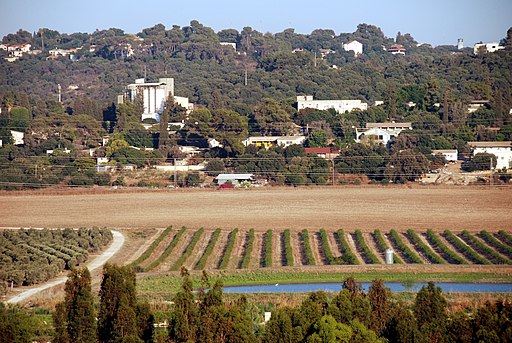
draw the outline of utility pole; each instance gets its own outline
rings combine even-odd
[[[176,158],[173,159],[174,163],[174,187],[177,188],[177,173]]]
[[[314,53],[314,66],[316,69],[317,65],[316,51]]]
[[[332,163],[332,186],[336,185],[335,184],[335,166],[334,159],[335,158],[331,159]]]
[[[490,160],[490,188],[494,187],[493,186],[493,168],[492,157],[491,155]]]

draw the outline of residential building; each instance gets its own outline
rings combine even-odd
[[[445,158],[447,162],[456,162],[458,159],[458,150],[442,149],[438,150],[432,150],[432,155],[443,155]]]
[[[412,123],[400,123],[388,122],[386,123],[366,123],[366,128],[356,128],[356,137],[355,141],[359,143],[364,140],[369,138],[373,138],[375,142],[381,143],[387,146],[389,142],[393,137],[397,137],[402,131],[412,129]]]
[[[341,113],[350,112],[356,109],[361,110],[367,110],[368,104],[363,102],[360,100],[314,100],[312,95],[307,95],[303,96],[297,96],[297,110],[308,108],[316,109],[321,110],[335,109],[337,113]]]
[[[473,156],[479,153],[486,153],[495,155],[497,159],[496,169],[501,169],[505,168],[510,169],[512,162],[512,141],[501,141],[499,142],[468,142],[468,144],[473,150]]]
[[[467,109],[468,113],[472,113],[476,111],[483,106],[489,103],[489,101],[487,100],[472,100],[468,105]]]
[[[22,132],[11,130],[10,130],[12,137],[14,146],[15,145],[23,145],[24,143],[24,133]]]
[[[363,52],[363,44],[359,42],[356,40],[352,40],[345,44],[344,42],[343,47],[343,49],[346,51],[353,51],[356,56],[359,55],[361,55]]]
[[[491,42],[489,43],[478,43],[474,45],[474,53],[475,55],[478,54],[479,50],[483,48],[485,48],[485,52],[492,53],[506,48],[504,46],[500,46],[498,42]]]
[[[255,181],[253,174],[220,174],[214,179],[216,183],[220,186],[226,183],[230,183],[234,186],[240,185],[243,181],[244,182],[254,183]]]
[[[253,137],[249,137],[241,143],[245,145],[245,146],[254,145],[258,147],[264,147],[267,149],[273,146],[278,146],[287,147],[296,144],[301,145],[305,142],[306,138],[305,136],[255,136]]]
[[[394,44],[388,49],[387,50],[388,52],[394,55],[400,54],[401,55],[406,55],[406,49],[403,45],[399,44]]]
[[[324,58],[328,55],[330,54],[334,54],[335,52],[334,50],[330,49],[319,49],[319,51],[321,55],[322,58]]]
[[[306,155],[312,153],[317,155],[317,156],[322,158],[331,160],[339,156],[340,150],[332,147],[327,147],[325,148],[322,147],[318,148],[305,148]]]
[[[236,43],[226,42],[220,42],[221,47],[222,46],[225,46],[233,48],[233,50],[237,51],[236,50]]]
[[[144,109],[143,111],[141,120],[148,119],[155,119],[158,123],[160,120],[160,116],[163,111],[165,102],[169,95],[174,96],[174,78],[159,78],[159,81],[150,83],[146,82],[144,78],[136,79],[135,83],[127,85],[127,91],[129,99],[133,102],[140,96],[142,100]]]

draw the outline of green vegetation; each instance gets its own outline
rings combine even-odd
[[[294,261],[291,244],[291,236],[290,229],[286,229],[282,234],[283,243],[284,249],[284,254],[285,260],[283,261],[283,265],[286,266],[292,266],[294,265]]]
[[[161,242],[170,234],[172,230],[172,226],[168,226],[164,231],[163,230],[154,242],[135,260],[131,263],[131,266],[136,267],[138,266],[148,258],[149,258],[154,251]]]
[[[449,230],[445,230],[443,233],[444,237],[461,253],[466,257],[473,262],[478,264],[482,264],[487,265],[492,263],[484,257],[480,255],[471,248],[464,243],[456,236]]]
[[[196,245],[199,240],[204,232],[204,228],[200,228],[199,230],[195,231],[193,236],[191,240],[185,249],[173,265],[170,270],[174,271],[178,270],[192,253],[193,252]]]
[[[467,264],[467,261],[462,258],[444,244],[437,236],[432,229],[428,229],[426,235],[427,239],[431,245],[435,248],[439,249],[440,252],[443,256],[445,260],[452,264]]]
[[[221,232],[220,228],[217,228],[212,235],[208,244],[203,254],[199,260],[196,264],[194,269],[200,269],[198,270],[204,269],[206,263],[213,250]]]
[[[150,271],[162,263],[163,261],[169,257],[175,247],[178,243],[180,239],[183,235],[187,229],[186,227],[182,227],[176,234],[171,242],[164,251],[158,258],[153,261],[146,267],[144,269],[145,272]]]
[[[272,230],[268,230],[265,234],[264,242],[263,246],[264,256],[262,263],[263,262],[262,266],[265,267],[271,267],[272,265],[272,257],[273,239],[273,235]]]
[[[354,235],[356,244],[362,251],[362,256],[366,263],[372,264],[376,264],[380,263],[378,259],[369,248],[366,243],[362,234],[361,230],[356,230]]]
[[[240,268],[247,268],[249,265],[252,253],[255,236],[254,238],[254,229],[250,229],[248,235],[244,251],[244,255],[240,263]]]
[[[506,245],[502,243],[498,240],[492,235],[488,232],[484,230],[480,231],[480,235],[484,241],[486,241],[489,245],[494,247],[496,249],[510,258],[512,258],[512,247]]]
[[[409,263],[416,263],[420,264],[424,262],[419,258],[417,254],[413,253],[409,248],[402,240],[399,234],[396,230],[392,229],[390,232],[391,238],[400,251],[402,251]]]
[[[445,261],[424,243],[418,235],[411,229],[407,229],[407,233],[413,244],[431,263],[438,264],[446,264],[446,261]]]
[[[94,228],[74,230],[70,229],[58,230],[45,229],[41,230],[30,229],[16,230],[0,230],[0,294],[4,293],[8,286],[21,286],[31,285],[48,280],[64,270],[69,270],[87,259],[90,253],[98,251],[112,241],[112,232],[108,229],[102,229]]]
[[[228,236],[228,241],[225,248],[223,252],[222,258],[220,259],[218,268],[221,269],[226,269],[227,266],[231,257],[231,254],[234,247],[235,241],[237,237],[238,233],[238,228],[233,229]]]
[[[321,252],[322,250],[326,263],[326,264],[331,265],[337,264],[337,259],[333,256],[328,240],[327,234],[325,230],[326,229],[321,229],[320,232]]]
[[[377,247],[381,253],[385,253],[386,249],[390,248],[387,243],[386,243],[382,234],[380,230],[376,229],[375,229],[373,233],[374,240],[376,243]],[[395,253],[393,253],[393,260],[395,264],[401,264],[403,263],[399,256]]]
[[[309,233],[307,229],[303,229],[300,234],[301,238],[304,255],[303,256],[305,265],[315,265],[315,260],[312,252],[311,247],[309,236]]]
[[[512,247],[512,235],[511,235],[503,230],[500,230],[496,235],[497,237],[510,247]]]
[[[492,263],[497,264],[512,264],[512,262],[481,242],[479,241],[471,234],[467,230],[463,230],[460,236],[463,240],[479,253],[486,256]]]
[[[348,264],[355,265],[359,264],[359,262],[353,252],[352,252],[348,243],[346,240],[344,231],[341,229],[337,231],[337,235],[339,246],[340,251],[342,255],[341,256],[340,258],[343,263],[341,264]]]

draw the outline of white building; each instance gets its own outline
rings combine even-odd
[[[174,78],[160,78],[158,82],[150,83],[146,83],[144,78],[135,79],[135,83],[128,85],[127,88],[128,95],[131,101],[135,101],[138,96],[142,97],[144,110],[142,114],[142,120],[150,118],[155,119],[158,123],[160,120],[160,116],[163,111],[165,102],[169,95],[174,96]]]
[[[403,131],[412,129],[412,123],[397,123],[367,123],[365,128],[356,128],[356,137],[355,141],[359,143],[360,142],[366,139],[371,138],[376,142],[388,145],[389,141],[394,137],[396,137]]]
[[[220,42],[221,47],[222,46],[225,46],[233,48],[233,50],[237,51],[236,50],[236,43],[224,42]]]
[[[489,43],[478,43],[474,45],[474,53],[475,55],[478,54],[480,48],[481,49],[483,46],[485,49],[485,51],[490,53],[495,52],[499,50],[505,49],[505,47],[504,46],[500,46],[498,42],[491,42]]]
[[[356,40],[352,40],[345,44],[344,42],[343,47],[343,49],[346,51],[353,51],[357,57],[358,54],[359,55],[361,55],[363,52],[363,44],[359,42]]]
[[[458,150],[440,149],[442,150],[432,150],[432,155],[443,155],[448,162],[456,162],[458,159]]]
[[[316,109],[321,110],[335,109],[337,113],[341,113],[350,112],[356,109],[363,110],[367,110],[368,104],[363,102],[360,100],[314,100],[312,95],[308,95],[304,96],[297,96],[297,110],[308,108]]]
[[[15,145],[23,145],[24,143],[24,133],[22,132],[11,130],[10,130],[12,137],[14,146]]]
[[[473,150],[473,156],[479,153],[486,153],[495,155],[497,158],[496,169],[510,168],[512,164],[512,141],[502,141],[500,142],[468,142],[468,144]]]
[[[403,45],[399,44],[394,44],[388,49],[387,50],[388,52],[394,55],[406,55],[406,49]]]
[[[254,145],[258,147],[264,147],[267,149],[273,146],[281,146],[285,148],[291,145],[295,145],[296,144],[301,145],[305,142],[306,138],[305,136],[254,136],[248,138],[242,142],[245,146]]]
[[[228,182],[229,180],[233,186],[237,186],[243,182],[247,182],[254,183],[255,181],[253,175],[254,174],[219,174],[215,179],[215,181],[219,186],[224,184]]]

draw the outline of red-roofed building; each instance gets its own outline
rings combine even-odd
[[[306,155],[311,153],[315,154],[319,157],[321,157],[327,159],[333,159],[339,156],[340,151],[341,150],[330,147],[326,147],[328,148],[305,148]]]
[[[387,51],[392,54],[394,55],[398,54],[405,55],[406,53],[406,49],[403,45],[399,44],[393,44]]]

